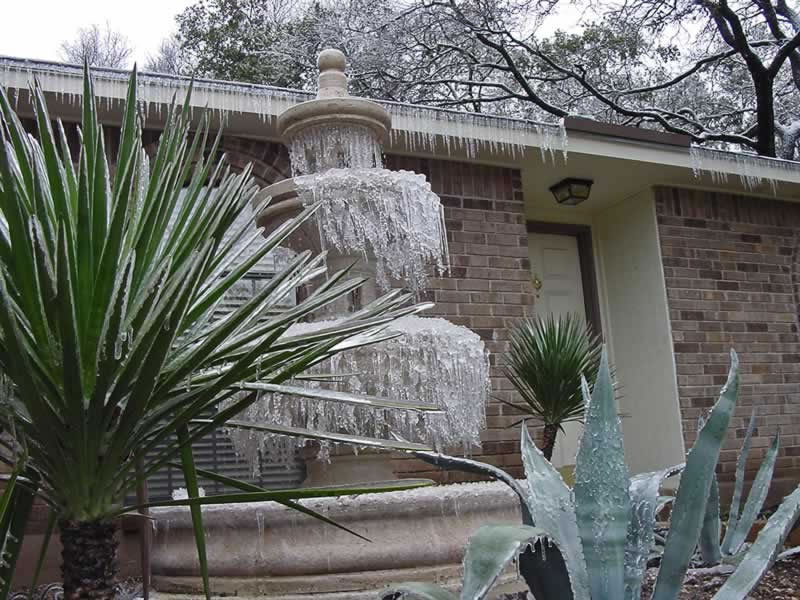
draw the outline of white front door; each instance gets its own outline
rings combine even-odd
[[[576,236],[532,233],[529,237],[529,245],[531,268],[536,297],[535,314],[541,318],[551,314],[556,316],[574,313],[586,318],[578,244]],[[575,464],[578,441],[583,428],[579,423],[571,422],[564,425],[565,433],[558,434],[551,462],[557,467]]]

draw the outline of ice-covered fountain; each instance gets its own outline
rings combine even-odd
[[[293,177],[263,189],[262,196],[272,196],[269,206],[257,217],[257,223],[269,231],[309,204],[320,203],[319,211],[289,243],[293,250],[326,250],[329,274],[354,263],[353,272],[370,278],[366,286],[314,322],[294,325],[287,334],[307,333],[325,325],[342,313],[356,311],[393,287],[406,287],[416,291],[424,290],[429,274],[442,275],[449,263],[441,202],[422,174],[383,169],[382,145],[391,127],[391,117],[378,103],[348,96],[344,54],[335,49],[321,52],[318,98],[290,107],[278,119],[278,130],[289,147]],[[384,439],[391,433],[441,449],[458,444],[467,450],[480,442],[489,385],[486,352],[478,334],[442,319],[409,316],[390,326],[397,337],[381,343],[346,351],[310,369],[307,375],[339,374],[332,383],[304,380],[304,384],[404,401],[425,402],[444,409],[440,414],[422,416],[416,412],[388,410],[265,393],[238,420],[357,435]],[[390,456],[379,454],[331,460],[328,447],[322,442],[320,456],[308,463],[308,483],[322,484],[393,478]],[[231,431],[234,447],[258,469],[260,461],[280,462],[308,441],[245,430]],[[333,454],[352,457],[350,450]]]
[[[484,522],[519,522],[518,505],[514,496],[496,483],[478,483],[363,496],[319,499],[307,502],[308,507],[376,541],[370,544],[305,515],[270,502],[205,508],[204,515],[212,588],[218,592],[283,599],[348,600],[372,597],[386,582],[413,579],[444,583],[458,581],[464,546],[470,533]],[[354,263],[353,272],[371,278],[361,291],[314,322],[295,324],[288,334],[309,332],[349,311],[356,311],[393,287],[423,291],[430,275],[441,275],[449,265],[441,203],[421,174],[383,169],[381,147],[391,127],[390,117],[378,103],[348,96],[344,55],[328,49],[319,56],[320,82],[318,98],[288,108],[278,119],[279,132],[290,149],[293,177],[265,188],[261,194],[273,199],[255,220],[268,232],[311,203],[322,203],[317,212],[288,242],[293,250],[326,250],[329,274]],[[478,334],[440,318],[406,317],[390,326],[397,337],[366,347],[348,350],[311,369],[297,385],[319,386],[402,401],[426,402],[443,410],[422,419],[418,413],[339,404],[264,392],[255,405],[237,419],[385,439],[392,434],[440,448],[457,444],[465,449],[479,443],[489,388],[487,354]],[[157,510],[157,530],[152,561],[156,589],[196,594],[201,588],[190,515],[183,508]],[[389,454],[322,447],[308,466],[310,483],[314,485],[394,478]],[[261,460],[282,461],[308,440],[259,433],[231,432],[235,447],[258,470]],[[338,374],[335,379],[312,376]]]

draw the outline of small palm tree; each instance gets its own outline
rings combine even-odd
[[[587,381],[594,381],[599,367],[602,348],[602,342],[582,319],[573,313],[563,316],[525,319],[511,331],[511,347],[505,369],[505,374],[519,393],[524,403],[505,402],[516,408],[541,420],[544,424],[542,450],[547,460],[551,459],[558,432],[563,430],[563,423],[582,420],[585,406],[581,390],[581,376],[585,377]]]
[[[251,485],[195,469],[191,444],[255,402],[257,391],[275,386],[291,393],[291,378],[342,349],[381,340],[386,323],[417,310],[401,292],[388,295],[332,326],[310,334],[286,336],[289,327],[354,290],[364,282],[339,272],[319,284],[315,292],[292,308],[276,310],[291,291],[325,274],[324,257],[301,253],[246,304],[221,320],[210,320],[216,303],[252,266],[302,224],[315,207],[272,232],[257,251],[243,256],[237,248],[250,246],[253,234],[232,224],[256,199],[257,188],[247,170],[237,175],[202,156],[215,157],[219,138],[210,140],[208,114],[192,136],[189,104],[171,109],[153,162],[143,152],[135,70],[131,77],[113,176],[110,169],[90,76],[85,76],[79,156],[75,165],[60,122],[54,132],[41,88],[31,90],[37,125],[37,140],[28,135],[0,89],[0,372],[0,419],[5,422],[0,440],[17,465],[0,500],[0,597],[6,597],[14,555],[34,493],[47,502],[64,547],[62,571],[66,598],[112,598],[116,555],[115,518],[132,508],[121,504],[141,480],[168,464],[182,466],[190,498],[161,504],[191,506],[200,564],[208,597],[207,566],[200,505],[270,499],[333,523],[293,501],[298,498],[337,495],[349,490],[262,490]],[[198,476],[239,488],[242,492],[199,498]],[[287,432],[327,440],[325,432]],[[405,444],[368,440],[372,444],[397,449]],[[331,402],[340,400],[303,388]]]

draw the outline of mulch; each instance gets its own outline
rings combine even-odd
[[[762,579],[757,587],[749,593],[748,600],[800,600],[800,555],[796,555],[788,559],[776,563]],[[693,570],[688,574],[678,600],[707,600],[712,598],[724,583],[728,576],[716,574],[698,574]],[[658,568],[650,568],[646,574],[641,596],[643,600],[650,599]],[[499,600],[526,600],[530,597],[525,593],[503,595]]]
[[[800,555],[796,555],[786,560],[777,562],[750,593],[748,597],[751,600],[800,600]],[[690,570],[678,600],[702,600],[711,599],[725,582],[727,576],[715,574],[696,576]],[[648,569],[643,587],[642,598],[649,598],[658,569]]]

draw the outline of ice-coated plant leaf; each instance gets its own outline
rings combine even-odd
[[[630,482],[629,491],[631,506],[631,518],[628,525],[627,540],[625,550],[625,600],[640,600],[642,579],[655,536],[654,528],[656,515],[661,507],[659,492],[662,482],[667,478],[680,473],[685,465],[677,465],[659,471],[644,473],[633,477]]]
[[[528,487],[528,503],[535,525],[546,532],[561,550],[564,557],[567,573],[558,573],[553,564],[546,574],[547,579],[566,578],[566,589],[559,597],[568,595],[569,585],[575,597],[582,598],[589,596],[589,586],[582,546],[578,531],[575,509],[571,491],[564,482],[559,472],[544,456],[531,440],[526,424],[522,424],[521,451]]]
[[[557,546],[548,544],[546,532],[538,528],[524,525],[488,525],[480,528],[469,540],[464,560],[464,577],[461,595],[461,600],[483,600],[487,595],[502,572],[519,554],[530,548],[535,548],[539,541],[543,552],[558,551]]]
[[[732,555],[739,552],[763,505],[768,493],[779,448],[779,437],[776,433],[753,481],[747,500],[736,524],[736,529],[731,535],[729,548]]]
[[[712,600],[743,600],[756,585],[776,559],[790,531],[800,515],[800,486],[792,494],[785,498],[778,509],[768,521],[744,556],[736,570],[728,579]]]
[[[393,586],[382,592],[379,596],[380,600],[457,600],[457,596],[451,592],[433,584],[420,582],[409,582]]]
[[[674,600],[680,590],[689,562],[698,542],[717,461],[738,393],[738,359],[735,352],[731,351],[731,365],[727,381],[703,428],[699,431],[697,440],[687,456],[687,462],[671,513],[670,526],[652,600]]]
[[[624,597],[624,571],[627,530],[631,515],[629,491],[629,478],[625,460],[621,429],[608,362],[607,352],[604,348],[593,392],[590,399],[587,383],[583,380],[583,393],[588,404],[585,415],[585,426],[576,461],[574,493],[578,531],[582,542],[592,600],[618,600]]]
[[[704,565],[714,565],[719,564],[721,557],[720,540],[721,534],[719,489],[716,475],[713,475],[704,518],[698,545]]]
[[[743,490],[746,464],[748,454],[755,425],[756,414],[753,408],[741,449],[737,458],[734,494],[731,501],[728,520],[724,537],[721,546],[721,552],[726,555],[731,555],[731,539],[735,530],[739,518],[741,498]]]
[[[491,465],[463,457],[455,457],[435,452],[421,451],[412,451],[412,455],[417,458],[435,466],[447,469],[451,469],[490,477],[507,485],[516,494],[520,501],[523,524],[533,526],[534,524],[528,504],[528,497],[524,489],[517,480],[501,469]],[[407,441],[393,433],[395,439],[402,442]]]

